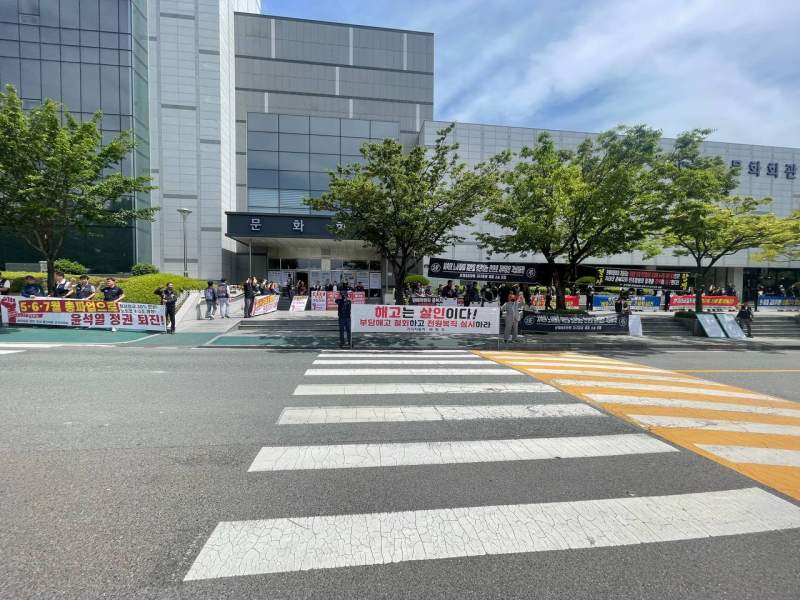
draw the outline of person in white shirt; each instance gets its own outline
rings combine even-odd
[[[510,337],[512,342],[517,342],[518,334],[518,324],[521,319],[524,306],[524,301],[521,294],[512,293],[508,295],[508,300],[504,303],[502,307],[505,313],[504,342],[508,342]]]

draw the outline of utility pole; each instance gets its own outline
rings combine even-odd
[[[183,263],[184,277],[188,277],[188,270],[187,247],[187,228],[186,224],[188,215],[193,211],[185,208],[178,208],[177,211],[181,214],[182,220],[183,242]]]

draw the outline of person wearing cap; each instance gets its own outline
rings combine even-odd
[[[220,318],[229,318],[229,305],[230,291],[226,279],[222,278],[216,288],[218,307]]]
[[[352,301],[350,300],[348,290],[345,289],[341,291],[341,297],[336,300],[339,329],[340,343],[340,348],[351,345],[351,313]]]

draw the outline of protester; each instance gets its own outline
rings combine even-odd
[[[553,298],[556,294],[555,289],[552,285],[549,285],[546,290],[545,299],[544,310],[552,310],[552,302]]]
[[[664,293],[664,311],[668,311],[669,309],[670,302],[671,296],[671,290],[666,290]]]
[[[736,319],[738,323],[748,337],[752,337],[752,328],[753,312],[748,302],[744,302],[741,306],[737,314]]]
[[[494,302],[495,297],[492,290],[491,286],[487,283],[483,287],[481,291],[482,301],[482,306],[486,304],[486,303],[490,303]]]
[[[355,287],[355,292],[365,292],[365,289],[362,283],[358,281]]]
[[[2,273],[0,273],[0,295],[8,295],[11,287],[11,281],[7,279],[4,279]]]
[[[156,294],[161,298],[161,303],[165,308],[165,313],[167,329],[168,333],[173,334],[175,333],[176,323],[176,304],[178,297],[177,293],[172,282],[168,282],[164,289],[157,289]]]
[[[478,282],[473,282],[467,289],[464,300],[464,306],[476,305],[480,303],[481,299],[481,295],[478,289]]]
[[[226,280],[223,277],[217,285],[216,291],[220,318],[230,318],[229,312],[230,306],[230,290]]]
[[[594,289],[591,284],[586,287],[586,311],[592,311],[593,307]]]
[[[616,298],[614,305],[614,309],[616,314],[618,315],[622,315],[623,313],[623,300],[621,296],[621,295]]]
[[[107,302],[120,302],[124,300],[125,296],[124,292],[121,288],[117,286],[115,278],[111,277],[106,278],[106,283],[105,287],[101,288],[99,292],[103,294],[103,299]]]
[[[250,318],[252,314],[254,299],[258,293],[258,287],[255,278],[251,276],[245,280],[243,285],[244,295],[244,318]]]
[[[207,287],[204,291],[204,297],[207,309],[205,318],[213,321],[217,306],[217,296],[213,281],[207,281]]]
[[[501,307],[505,312],[504,342],[509,342],[510,337],[512,342],[517,342],[518,334],[518,325],[522,315],[522,311],[524,307],[523,300],[520,294],[510,293],[507,300]]]
[[[453,280],[448,280],[446,285],[442,288],[439,295],[444,298],[457,298],[457,293],[453,286]]]
[[[348,289],[341,290],[341,297],[336,300],[340,342],[340,348],[351,345],[351,310],[352,302],[349,297]]]
[[[62,298],[70,296],[73,292],[70,283],[66,279],[64,273],[61,271],[55,271],[55,285],[53,290],[51,291],[50,296],[58,298]]]
[[[24,279],[24,284],[21,291],[21,296],[27,298],[44,297],[46,295],[43,289],[33,276],[28,275]]]
[[[72,288],[73,296],[77,299],[88,299],[93,297],[97,292],[96,288],[91,284],[87,275],[83,275],[79,278],[79,282]]]
[[[528,284],[524,284],[523,283],[522,288],[523,299],[526,306],[529,306],[531,302],[531,292],[530,287]]]

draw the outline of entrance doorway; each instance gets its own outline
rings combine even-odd
[[[309,276],[308,272],[296,271],[295,274],[296,279],[295,283],[298,287],[302,280],[305,290],[309,290]]]

